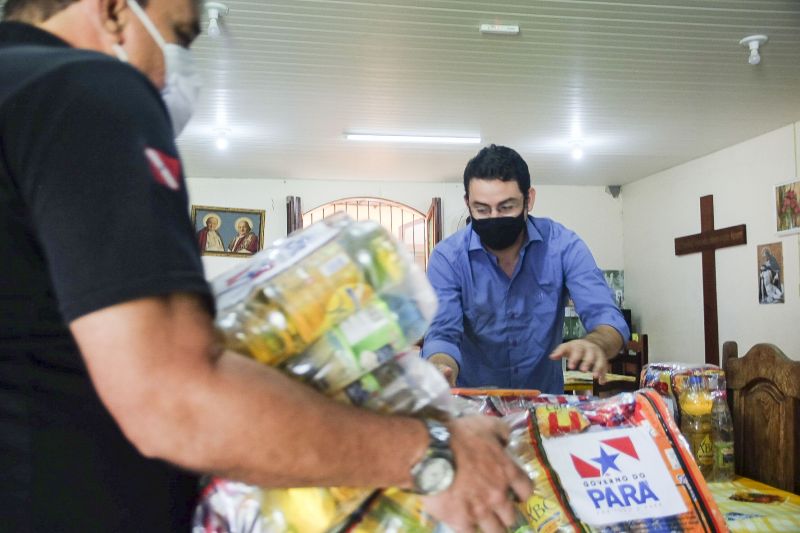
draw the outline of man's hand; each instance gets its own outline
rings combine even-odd
[[[466,531],[473,532],[478,528],[485,533],[503,532],[514,524],[516,515],[514,499],[521,501],[527,500],[532,491],[531,481],[526,475],[506,453],[505,447],[509,437],[509,427],[497,418],[474,416],[458,419],[448,424],[451,432],[451,443],[456,465],[456,476],[452,486],[441,494],[425,497],[425,508],[434,517],[448,524],[458,532]]]
[[[618,353],[623,343],[621,335],[613,327],[601,325],[581,339],[564,343],[558,346],[549,356],[553,360],[567,358],[567,368],[571,370],[579,369],[584,372],[592,372],[594,377],[601,384],[605,384],[609,365],[608,361]]]
[[[578,368],[580,371],[587,372],[591,371],[594,378],[602,384],[606,383],[605,376],[608,371],[608,360],[602,348],[593,342],[585,339],[572,340],[559,346],[551,353],[550,358],[554,359],[567,358],[567,368],[571,370]]]
[[[447,380],[451,387],[455,387],[457,376],[458,378],[459,369],[458,365],[454,358],[444,353],[434,353],[429,359],[430,362],[436,366],[437,370],[439,370]]]

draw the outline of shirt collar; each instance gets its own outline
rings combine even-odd
[[[529,215],[528,214],[526,223],[527,233],[527,239],[521,248],[525,248],[535,241],[543,241],[543,237],[535,225],[535,220],[533,216]],[[472,231],[472,224],[470,223],[467,227],[469,235],[468,251],[484,250],[484,249],[476,232]]]
[[[70,48],[69,44],[53,34],[29,24],[11,21],[0,23],[0,47],[12,45],[29,44],[34,44]]]

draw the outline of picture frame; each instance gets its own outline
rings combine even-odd
[[[785,302],[785,288],[783,283],[784,271],[783,251],[782,242],[773,242],[775,243],[762,244],[757,246],[757,264],[758,296],[759,304],[781,304]]]
[[[786,235],[800,233],[800,178],[794,178],[793,180],[777,184],[774,189],[774,216],[775,228],[778,235]]]
[[[196,241],[202,256],[236,257],[241,258],[250,257],[264,248],[265,211],[249,209],[196,205],[192,205],[191,216]]]

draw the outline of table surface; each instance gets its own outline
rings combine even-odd
[[[564,376],[565,384],[592,383],[593,379],[593,374],[590,372],[585,372],[574,370],[564,370]],[[629,381],[633,382],[637,381],[637,377],[633,376],[610,373],[606,373],[606,377],[607,381]]]
[[[800,496],[796,495],[744,477],[738,477],[732,481],[708,483],[709,487],[727,522],[731,532],[800,532]],[[781,501],[773,503],[763,503],[747,502],[732,500],[731,496],[737,492],[767,494],[779,496]]]
[[[593,377],[591,372],[584,372],[573,370],[564,370],[564,387],[565,391],[592,391],[593,387]],[[621,382],[623,381],[636,382],[638,377],[632,376],[608,373],[606,376],[607,382]]]

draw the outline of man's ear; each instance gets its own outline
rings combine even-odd
[[[121,39],[122,39],[123,31],[130,20],[131,13],[126,0],[93,0],[97,2],[103,27],[107,32],[116,36],[119,40],[118,44],[122,44]]]
[[[531,212],[535,203],[536,193],[535,188],[531,187],[528,192],[528,212]]]
[[[467,194],[465,194],[463,198],[464,198],[464,202],[468,209],[469,207],[469,199]]]

